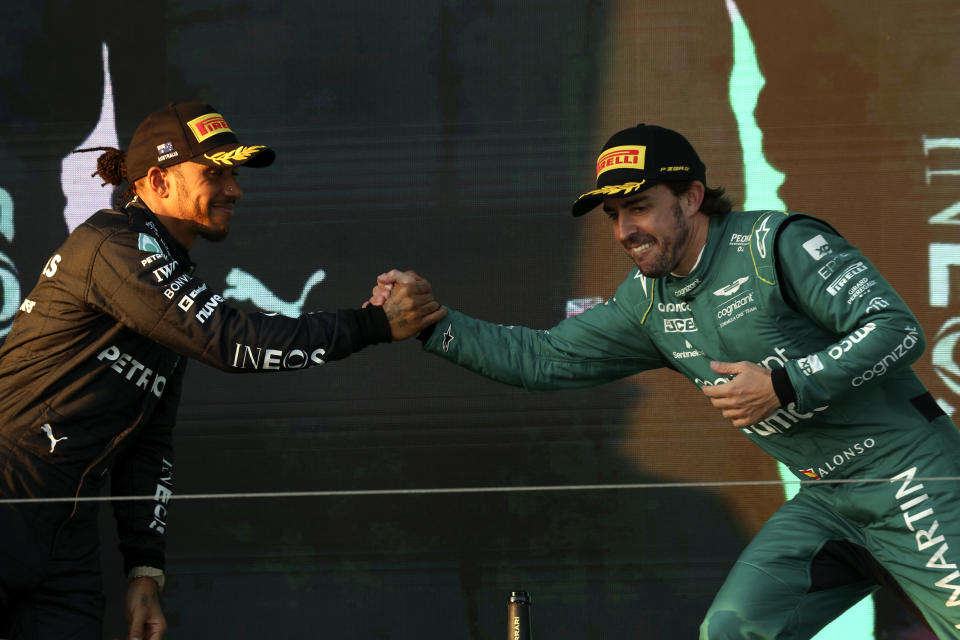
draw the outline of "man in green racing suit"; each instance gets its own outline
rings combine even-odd
[[[942,638],[960,637],[960,491],[956,482],[935,479],[960,476],[960,434],[909,366],[922,354],[926,341],[914,315],[872,264],[828,224],[805,215],[770,211],[734,212],[722,189],[706,188],[705,168],[690,143],[676,131],[641,124],[615,134],[604,146],[597,163],[597,188],[575,201],[573,215],[582,215],[600,204],[613,223],[615,236],[637,265],[611,299],[546,331],[487,323],[449,309],[446,319],[421,335],[426,350],[492,379],[530,389],[560,389],[596,385],[655,368],[670,367],[693,381],[740,431],[805,481],[798,495],[776,512],[744,551],[716,597],[701,627],[701,638],[807,638],[880,585],[893,589]],[[371,301],[382,300],[397,278],[383,275]]]

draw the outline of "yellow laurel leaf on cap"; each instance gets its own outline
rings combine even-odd
[[[235,163],[240,163],[244,162],[261,150],[265,148],[265,145],[242,146],[242,145],[232,150],[220,152],[213,154],[204,154],[205,157],[217,164],[223,164],[231,166]]]
[[[630,182],[619,185],[610,185],[602,187],[586,193],[582,194],[578,200],[588,196],[600,195],[609,196],[607,195],[621,194],[626,195],[640,188],[646,181],[644,180],[640,182]]]

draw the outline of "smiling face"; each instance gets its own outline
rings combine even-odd
[[[677,197],[668,187],[660,184],[634,195],[619,198],[611,197],[604,198],[603,209],[612,223],[615,237],[645,276],[652,278],[659,278],[671,273],[684,276],[693,268],[705,241],[706,216],[698,211],[701,198],[695,188]]]
[[[223,240],[228,234],[230,222],[236,201],[242,196],[242,192],[236,180],[236,169],[232,167],[212,167],[192,162],[185,162],[169,168],[168,175],[171,179],[170,187],[173,194],[177,217],[189,223],[197,235],[211,241]]]

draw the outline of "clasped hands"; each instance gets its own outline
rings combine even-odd
[[[446,315],[446,310],[432,296],[430,283],[412,271],[402,271],[394,269],[378,276],[377,283],[373,288],[371,297],[363,304],[364,308],[370,305],[382,307],[390,324],[393,340],[402,340],[416,335],[423,329],[443,319]]]

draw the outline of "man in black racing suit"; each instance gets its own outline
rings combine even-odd
[[[97,527],[97,502],[83,500],[98,496],[108,471],[114,496],[154,496],[147,500],[121,500],[114,503],[125,570],[130,581],[127,596],[130,638],[160,639],[167,626],[157,596],[164,583],[164,535],[173,474],[171,440],[187,357],[227,371],[258,372],[303,369],[343,358],[369,344],[410,337],[445,314],[433,300],[425,280],[398,291],[385,306],[304,314],[297,318],[244,312],[231,306],[196,275],[188,251],[198,236],[217,241],[226,236],[234,204],[242,193],[236,181],[236,165],[263,167],[272,163],[275,153],[264,146],[242,146],[223,118],[210,104],[188,103],[170,106],[147,117],[135,133],[127,153],[109,149],[98,161],[99,174],[112,184],[128,181],[133,197],[121,211],[100,210],[75,230],[48,261],[36,286],[23,301],[0,356],[0,638],[101,638],[103,608]]]

